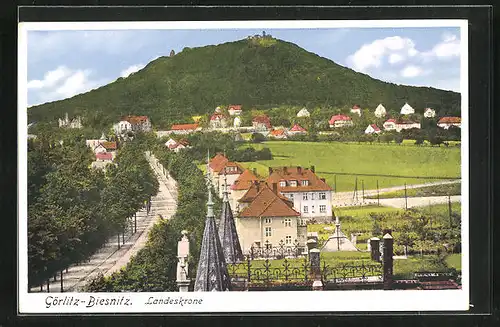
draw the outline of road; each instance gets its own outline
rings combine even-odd
[[[370,204],[377,204],[377,199],[362,199],[362,191],[358,190],[356,199],[354,191],[346,192],[340,192],[333,194],[332,199],[332,205],[335,207],[341,207],[360,206]],[[449,181],[444,181],[421,184],[406,185],[407,190],[408,189],[426,187],[426,186],[441,185],[459,183],[461,180],[453,180]],[[379,194],[400,190],[404,190],[405,186],[396,186],[392,187],[379,189]],[[365,190],[364,193],[365,197],[368,196],[377,196],[377,190]],[[399,204],[401,201],[384,201],[387,200],[396,200],[394,199],[381,199],[380,204],[384,206],[383,201],[387,202],[389,206],[393,206],[389,204],[392,203]],[[422,198],[408,198],[410,204],[410,199],[414,199],[411,203],[419,204],[424,202],[415,199],[428,199],[428,197],[424,197]],[[442,203],[441,200],[434,200],[438,203]],[[428,205],[428,201],[427,204],[423,204],[420,206]],[[430,197],[433,198],[442,198],[440,197]],[[404,207],[404,197],[403,200],[403,209]],[[443,197],[446,198],[447,203],[447,197]]]
[[[163,168],[154,157],[146,153],[146,156],[159,182],[159,191],[157,195],[152,198],[151,208],[149,216],[144,208],[137,212],[137,231],[133,234],[131,229],[125,233],[125,243],[118,250],[117,241],[117,236],[110,237],[102,248],[97,251],[87,262],[72,265],[67,270],[63,272],[63,292],[77,292],[81,291],[85,284],[100,273],[107,276],[125,266],[129,261],[132,256],[145,246],[149,231],[159,219],[170,219],[175,212],[177,205],[177,185],[175,181]],[[49,292],[61,292],[61,287],[60,274],[58,274],[55,279],[51,279],[49,285]],[[47,286],[46,284],[41,287],[34,287],[29,291],[34,292],[47,292]]]

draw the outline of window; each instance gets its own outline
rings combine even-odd
[[[265,218],[265,222],[264,220],[265,224],[271,224],[272,222],[272,218]]]
[[[303,193],[303,200],[308,200],[308,194],[307,193]]]
[[[302,186],[308,186],[308,180],[302,180]]]
[[[297,181],[293,180],[294,181],[290,181],[290,186],[295,187],[297,186]]]
[[[271,227],[265,227],[265,235],[266,237],[270,237],[272,236],[272,232]]]
[[[287,245],[291,245],[292,243],[292,239],[291,235],[287,235],[285,238],[285,244]]]
[[[291,227],[291,219],[289,218],[285,218],[284,221],[284,226],[287,227]]]
[[[326,211],[326,205],[321,205],[319,206],[320,210],[320,213],[325,213]]]
[[[304,206],[303,209],[303,213],[308,213],[308,206]]]
[[[287,195],[288,198],[293,201],[294,199],[294,195],[295,194],[291,193]]]
[[[279,185],[281,186],[279,187],[285,187],[286,185],[286,181],[280,181]]]
[[[314,200],[315,198],[315,193],[311,193],[311,200]]]
[[[319,195],[319,199],[324,200],[326,199],[326,193],[324,192],[320,192]]]
[[[315,207],[313,204],[311,207],[311,212],[314,213],[315,213]]]

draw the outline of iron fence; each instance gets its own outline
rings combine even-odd
[[[363,261],[359,263],[352,262],[348,263],[344,263],[334,266],[332,266],[324,262],[320,268],[322,281],[327,282],[339,283],[348,282],[383,282],[383,267],[382,263],[376,262],[367,262]]]
[[[307,256],[307,249],[305,246],[301,246],[297,240],[292,243],[287,243],[282,240],[276,246],[272,246],[270,242],[266,241],[263,246],[256,246],[252,245],[246,254],[251,260],[258,259],[273,259],[296,258],[303,257]]]

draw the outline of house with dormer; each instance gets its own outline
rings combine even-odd
[[[307,227],[300,219],[300,213],[293,208],[293,202],[279,195],[276,183],[274,187],[270,187],[265,183],[259,183],[258,189],[255,187],[256,194],[252,196],[248,203],[237,215],[235,222],[237,232],[243,252],[248,252],[251,247],[278,246],[282,241],[285,247],[293,247],[296,242],[305,247]]]
[[[332,218],[332,188],[326,183],[325,179],[317,176],[314,167],[308,168],[304,168],[300,166],[285,166],[276,168],[269,167],[269,175],[266,180],[269,186],[276,182],[279,192],[293,202],[293,206],[300,214],[302,219],[306,220],[312,218],[328,221]]]

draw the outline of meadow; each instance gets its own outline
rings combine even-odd
[[[254,162],[240,163],[247,168],[256,169],[258,174],[262,176],[268,176],[268,167],[287,166],[299,165],[305,167],[315,166],[316,173],[321,177],[325,178],[328,184],[336,191],[353,191],[357,177],[359,190],[363,189],[368,190],[377,188],[377,180],[379,188],[404,185],[420,184],[442,180],[460,178],[461,160],[460,147],[440,147],[380,144],[327,142],[269,141],[262,143],[246,144],[242,147],[252,146],[257,149],[268,147],[272,151],[273,159]]]
[[[461,183],[455,183],[451,184],[435,185],[409,189],[407,189],[406,194],[407,197],[420,197],[457,195],[461,195]],[[400,198],[405,196],[405,190],[399,190],[395,191],[387,192],[379,194],[379,199],[394,198]],[[377,199],[377,196],[367,196],[366,199]]]

